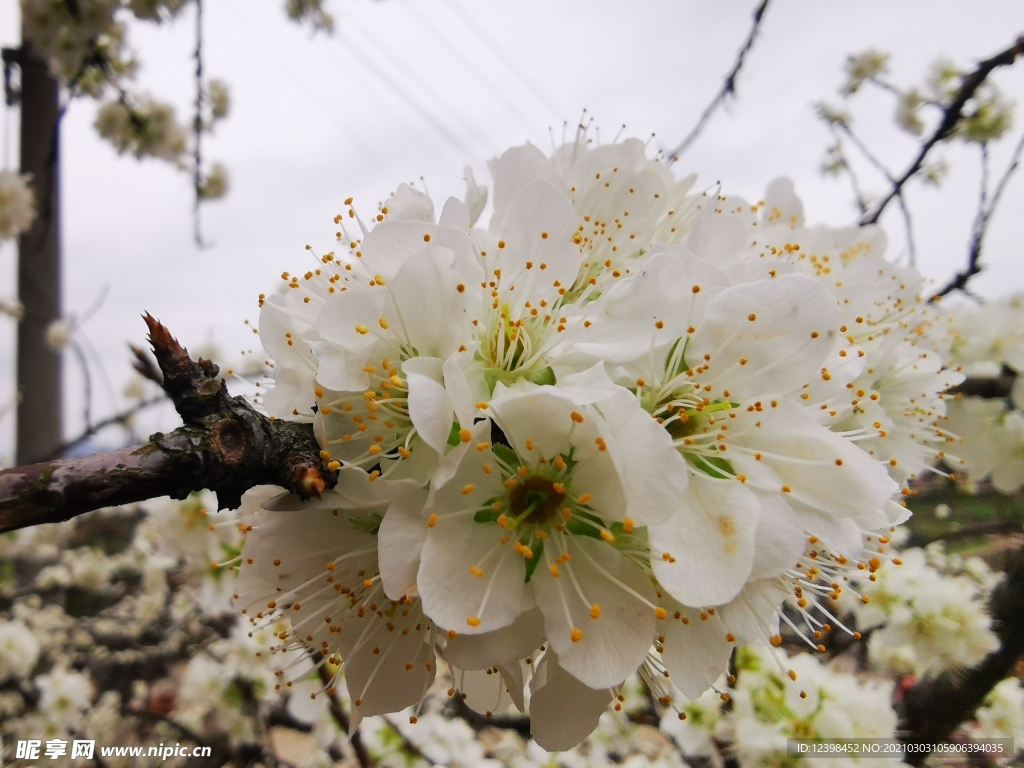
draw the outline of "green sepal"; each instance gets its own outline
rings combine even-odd
[[[540,561],[544,546],[544,541],[538,538],[535,542],[535,546],[530,547],[533,552],[533,557],[529,559],[525,559],[525,564],[526,568],[524,581],[528,584]],[[527,541],[530,535],[525,535],[519,542],[529,547]]]

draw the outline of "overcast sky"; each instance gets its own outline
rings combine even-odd
[[[143,311],[154,313],[191,349],[214,341],[229,365],[257,341],[242,321],[257,321],[257,295],[275,290],[282,270],[303,271],[311,266],[305,243],[325,253],[335,244],[333,218],[349,195],[367,215],[401,182],[421,179],[437,202],[463,190],[463,165],[470,164],[481,182],[486,179],[486,160],[527,139],[547,150],[587,110],[608,141],[626,124],[625,135],[650,136],[652,150],[672,148],[687,134],[720,85],[748,31],[756,2],[701,3],[666,0],[381,0],[330,0],[335,35],[316,35],[285,21],[281,0],[205,0],[205,71],[231,85],[232,113],[204,143],[205,155],[229,166],[232,187],[226,200],[203,206],[204,250],[193,244],[189,179],[158,162],[120,158],[92,129],[96,108],[88,99],[73,102],[63,125],[63,208],[66,312],[79,315],[106,296],[82,330],[104,364],[110,389],[97,377],[93,416],[111,414],[124,405],[118,394],[130,377],[126,344],[144,342]],[[783,174],[794,179],[811,222],[850,223],[855,217],[848,185],[818,173],[830,135],[815,118],[811,104],[823,98],[838,104],[845,57],[870,46],[892,52],[892,81],[918,84],[940,53],[965,67],[1009,45],[1024,29],[1024,5],[1018,0],[965,3],[958,0],[870,1],[772,0],[759,38],[738,81],[738,98],[718,114],[676,167],[679,174],[698,172],[701,187],[721,181],[724,191],[756,199],[770,180]],[[911,187],[919,267],[940,282],[963,265],[980,182],[976,149],[952,146],[940,151],[954,169],[941,189]],[[187,120],[193,92],[194,17],[190,8],[170,25],[131,25],[130,40],[142,63],[139,85],[175,105]],[[1024,172],[1007,193],[986,247],[987,271],[974,286],[988,296],[1024,289]],[[861,137],[897,172],[913,157],[914,141],[893,127],[894,102],[889,95],[865,93],[848,103]],[[13,323],[0,317],[0,404],[12,397]],[[68,358],[67,434],[81,429],[81,378]],[[0,0],[0,44],[16,46],[19,25],[16,0]],[[890,233],[890,257],[906,258],[901,219],[893,205],[883,221]],[[15,249],[0,246],[0,295],[15,291]],[[1024,100],[1024,64],[994,79],[1018,103]],[[6,110],[3,157],[16,162],[17,111]],[[0,421],[0,456],[10,456],[14,417]],[[993,168],[1001,172],[1020,128],[994,154]],[[175,416],[166,412],[151,416],[147,428],[174,428]],[[871,176],[867,190],[883,192],[883,180]]]

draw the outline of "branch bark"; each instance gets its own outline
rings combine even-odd
[[[242,493],[258,484],[277,484],[307,499],[336,484],[338,474],[327,469],[310,425],[271,419],[255,410],[243,397],[231,397],[216,365],[204,359],[194,361],[163,325],[146,314],[151,343],[163,377],[163,386],[185,424],[169,434],[154,433],[147,443],[93,456],[39,463],[0,471],[0,533],[43,523],[60,522],[102,507],[135,502],[163,495],[181,499],[203,488],[216,492],[220,509],[239,507]]]
[[[963,78],[959,89],[944,110],[943,117],[934,131],[921,146],[918,155],[901,177],[894,182],[889,192],[872,212],[861,218],[861,225],[876,223],[884,210],[893,199],[901,194],[903,186],[921,169],[928,154],[935,145],[949,136],[963,116],[963,110],[971,98],[992,71],[999,67],[1012,65],[1020,55],[1024,55],[1024,36],[1021,36],[1008,48],[981,62],[975,70]]]
[[[716,109],[724,103],[727,97],[736,95],[736,81],[741,70],[746,56],[753,46],[765,13],[770,0],[763,0],[753,12],[753,23],[747,38],[739,51],[733,67],[727,75],[720,91],[706,108],[700,117],[697,123],[683,141],[667,154],[670,164],[675,162],[697,138]]]
[[[994,630],[1000,641],[1000,647],[972,669],[948,671],[937,677],[919,682],[905,694],[901,741],[905,744],[933,745],[946,741],[956,727],[971,716],[994,686],[1009,675],[1017,662],[1024,654],[1024,613],[1019,609],[1024,603],[1024,547],[1016,553],[1008,569],[1006,578],[993,592],[989,605]],[[921,765],[930,753],[922,751],[907,754],[907,761],[912,765]]]

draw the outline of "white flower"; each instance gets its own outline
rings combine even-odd
[[[849,56],[846,65],[847,82],[843,85],[841,92],[847,95],[855,93],[865,81],[886,73],[888,69],[889,54],[873,49],[868,49],[856,55]]]
[[[991,621],[980,599],[982,593],[974,579],[945,576],[927,564],[923,550],[911,549],[903,552],[896,562],[876,570],[868,581],[859,582],[858,588],[866,600],[854,606],[861,629],[882,625],[872,633],[869,643],[869,653],[873,661],[886,667],[919,675],[975,664],[999,646],[998,639],[991,629]]]
[[[99,134],[113,145],[119,154],[130,153],[138,159],[153,157],[173,162],[178,160],[186,149],[185,129],[177,122],[172,106],[157,101],[149,96],[144,95],[131,100],[115,100],[106,102],[99,108],[95,122],[95,127]]]
[[[208,175],[201,181],[199,189],[199,198],[206,200],[218,199],[226,195],[229,185],[229,176],[226,167],[220,163],[214,163]]]
[[[968,732],[974,740],[1001,738],[1011,738],[1018,744],[1024,737],[1024,691],[1019,680],[1015,678],[1008,678],[997,685],[991,690],[975,713],[975,720],[967,725]]]
[[[51,351],[56,352],[63,351],[70,343],[73,332],[73,326],[68,321],[61,319],[52,321],[47,327],[45,336],[47,345]]]
[[[235,600],[256,627],[284,620],[289,627],[280,631],[274,653],[302,646],[318,654],[322,662],[344,667],[345,679],[353,705],[353,728],[363,716],[397,711],[420,700],[435,676],[434,644],[437,632],[423,614],[419,600],[405,596],[390,601],[382,588],[375,533],[396,490],[381,480],[374,484],[359,470],[345,469],[337,491],[324,494],[322,502],[286,511],[263,512],[255,518],[246,540]]]
[[[30,176],[26,174],[21,175],[9,170],[1,170],[0,175],[0,240],[16,238],[31,225],[36,213],[34,196],[29,186]]]
[[[0,621],[0,682],[15,678],[30,676],[40,655],[41,647],[33,632],[20,620]]]
[[[735,748],[743,764],[771,765],[784,758],[788,738],[844,740],[849,739],[893,739],[898,718],[891,706],[892,683],[861,683],[851,675],[832,672],[808,654],[799,654],[783,661],[790,668],[786,672],[769,650],[752,646],[741,651],[737,656],[738,681],[732,693],[733,709],[729,716],[734,730]],[[894,755],[887,763],[894,766],[901,763]],[[860,764],[855,756],[846,760],[848,765]]]
[[[227,84],[223,81],[214,79],[207,82],[207,93],[209,100],[211,113],[214,119],[224,119],[228,114],[230,106],[230,92]]]
[[[40,693],[39,708],[46,720],[55,725],[71,727],[78,723],[85,712],[90,706],[92,700],[93,686],[89,677],[82,673],[70,670],[59,665],[49,672],[35,677],[34,682]]]
[[[339,250],[320,255],[305,273],[283,273],[284,295],[261,296],[260,334],[275,363],[275,384],[261,399],[274,417],[311,421],[324,457],[350,484],[297,511],[268,513],[248,536],[239,602],[261,622],[291,617],[283,647],[307,646],[333,662],[342,658],[358,715],[401,709],[423,693],[436,642],[469,706],[488,713],[513,705],[530,710],[534,735],[545,748],[571,747],[592,730],[635,670],[666,707],[677,691],[697,697],[721,674],[737,644],[778,642],[778,608],[785,601],[817,632],[816,597],[841,598],[848,582],[847,565],[877,572],[890,540],[869,531],[890,528],[908,515],[890,496],[941,457],[948,440],[940,391],[960,378],[943,367],[941,318],[920,299],[921,275],[885,261],[880,229],[807,226],[791,181],[777,178],[756,205],[717,193],[689,194],[693,179],[678,181],[635,140],[592,147],[585,131],[548,157],[530,144],[507,151],[491,164],[493,213],[486,231],[475,226],[489,195],[467,170],[465,198],[438,206],[424,193],[402,184],[366,225],[352,204],[335,221]],[[415,617],[418,628],[384,655],[398,615]],[[766,738],[778,740],[776,725],[760,724]]]

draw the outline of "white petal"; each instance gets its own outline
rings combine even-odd
[[[641,267],[631,275],[614,284],[612,288],[594,301],[580,307],[578,316],[570,319],[566,340],[573,342],[566,355],[572,359],[601,360],[611,363],[625,363],[649,354],[651,348],[671,344],[686,334],[687,329],[702,312],[695,310],[728,284],[727,278],[717,269],[681,249],[666,250],[649,254]]]
[[[530,183],[539,179],[544,179],[554,184],[562,183],[543,152],[535,146],[529,143],[506,151],[499,157],[488,162],[493,180],[493,196],[494,208],[496,212],[509,204],[515,194]]]
[[[490,632],[474,635],[459,634],[446,642],[443,656],[458,668],[471,670],[485,669],[496,666],[513,664],[531,655],[544,642],[544,622],[542,613],[536,608],[523,613],[509,626]]]
[[[544,684],[536,688],[532,687],[530,704],[531,734],[540,746],[549,751],[561,751],[571,749],[579,744],[596,729],[600,717],[612,699],[611,691],[607,689],[596,690],[585,685],[560,666],[554,654],[545,654],[537,679],[544,679]]]
[[[733,450],[725,454],[736,472],[747,475],[751,484],[761,489],[778,492],[785,488],[786,496],[806,505],[836,515],[854,517],[880,509],[899,488],[878,462],[850,441],[820,425],[799,406],[791,402],[771,400],[763,403],[761,411],[748,411],[745,407],[736,410],[737,417],[729,423],[729,442],[742,446],[744,450]],[[759,479],[766,467],[775,472],[782,484],[775,487],[763,485]]]
[[[474,711],[488,716],[495,713],[499,713],[506,709],[512,701],[506,688],[506,684],[501,674],[490,669],[470,670],[465,670],[453,667],[451,673],[454,686],[463,696],[464,703]]]
[[[620,395],[599,405],[604,416],[619,459],[627,500],[626,515],[640,525],[651,525],[665,522],[679,506],[679,500],[687,491],[689,476],[686,461],[675,448],[668,432],[641,407],[633,395],[620,388]]]
[[[388,209],[387,216],[388,221],[411,220],[433,222],[433,203],[429,196],[413,188],[406,183],[401,183],[394,195],[387,199],[384,206]]]
[[[737,481],[713,479],[695,472],[690,479],[690,486],[679,507],[671,519],[662,524],[651,526],[649,533],[654,574],[665,589],[685,606],[712,606],[728,602],[741,590],[751,571],[760,505],[752,492]]]
[[[432,682],[436,671],[436,659],[433,645],[423,628],[427,623],[416,601],[406,612],[400,609],[391,616],[379,617],[376,611],[366,610],[363,616],[346,620],[342,634],[345,681],[353,704],[353,729],[357,720],[368,716],[396,712],[420,701]]]
[[[801,275],[785,275],[775,279],[734,286],[723,291],[709,305],[687,347],[687,359],[692,360],[708,359],[709,368],[698,380],[728,390],[737,398],[787,393],[821,376],[822,362],[831,350],[840,322],[837,302],[817,280]]]
[[[394,601],[417,593],[416,579],[420,563],[420,553],[429,528],[421,515],[426,491],[418,490],[403,495],[391,504],[384,516],[378,532],[378,553],[381,582],[387,596]]]
[[[794,567],[804,552],[805,538],[800,520],[778,494],[755,492],[760,508],[755,538],[755,550],[754,559],[749,578],[753,580],[776,576]]]
[[[409,415],[418,433],[427,444],[439,453],[443,453],[446,449],[453,422],[453,410],[451,401],[442,382],[442,361],[437,358],[416,357],[405,361],[402,365],[402,369],[406,376],[408,388],[408,403]]]
[[[544,560],[531,579],[538,606],[544,614],[546,635],[550,646],[559,654],[561,666],[586,685],[596,688],[620,685],[643,661],[653,640],[656,621],[654,611],[655,594],[650,580],[637,565],[606,543],[583,536],[567,536],[565,542],[571,560],[560,565],[560,575],[556,579],[549,570],[557,556],[554,552],[554,542],[549,542],[543,549]],[[572,641],[572,629],[578,629],[583,634],[579,640]],[[591,612],[594,604],[600,607],[599,618],[594,619]]]
[[[662,603],[669,615],[667,621],[658,623],[658,631],[665,638],[661,655],[672,681],[688,698],[698,698],[725,671],[735,643],[727,640],[728,631],[717,611],[713,614],[694,608],[687,608],[669,599]]]
[[[448,520],[442,517],[428,533],[421,555],[421,564],[417,579],[425,613],[440,627],[470,634],[488,632],[511,624],[522,612],[525,572],[524,558],[516,553],[511,542],[498,543],[508,532],[494,523],[477,523],[470,517],[459,520]],[[479,577],[470,568],[483,571]]]
[[[468,231],[470,227],[470,213],[463,202],[454,197],[449,197],[445,203],[439,221],[440,225]]]
[[[512,320],[517,319],[525,301],[531,301],[535,306],[541,301],[555,302],[559,297],[556,281],[567,288],[572,286],[580,269],[581,257],[578,247],[571,242],[575,229],[575,217],[570,198],[547,182],[537,181],[526,186],[513,197],[505,212],[500,234],[506,245],[498,252],[501,274],[499,289],[513,310]],[[509,289],[514,285],[515,291]]]

